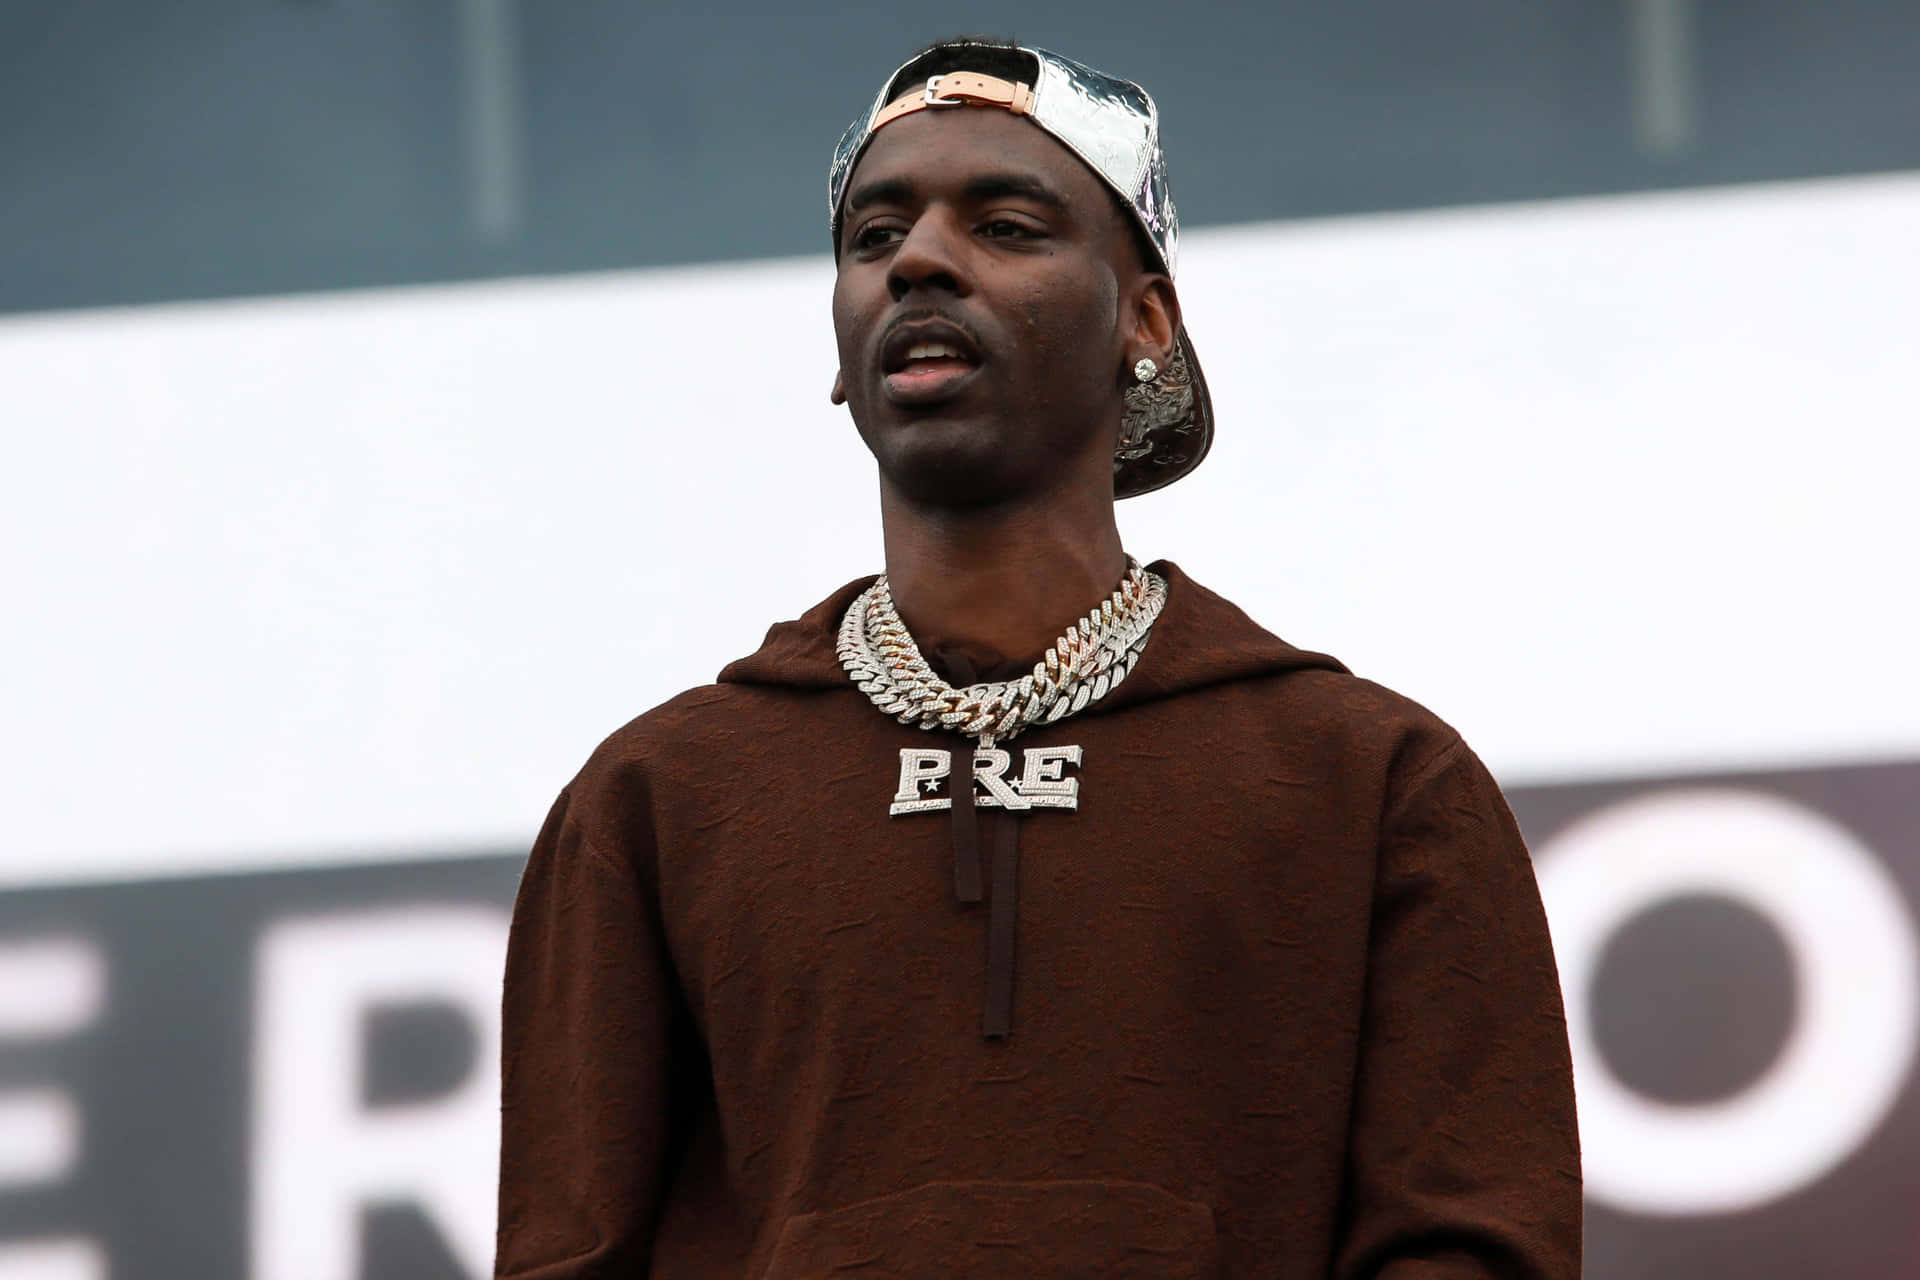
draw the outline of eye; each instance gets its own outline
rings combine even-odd
[[[855,232],[850,241],[850,247],[857,251],[868,250],[892,244],[904,237],[904,230],[896,226],[874,223],[869,223]]]
[[[989,221],[981,226],[981,233],[988,238],[1001,239],[1032,238],[1040,235],[1038,231],[1022,223],[1008,219],[1002,218]]]

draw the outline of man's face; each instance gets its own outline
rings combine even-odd
[[[1110,456],[1124,403],[1123,286],[1140,270],[1113,200],[1092,172],[1063,146],[1025,119],[991,107],[922,110],[884,127],[872,140],[848,183],[833,310],[844,394],[859,431],[888,479],[912,499],[937,506],[972,506],[1018,498],[1058,481],[1070,462],[1097,448]]]

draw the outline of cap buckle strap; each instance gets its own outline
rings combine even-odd
[[[965,98],[942,96],[939,83],[946,77],[937,74],[928,78],[923,97],[923,104],[930,106],[953,106],[964,105]]]
[[[973,104],[998,106],[1017,114],[1032,114],[1035,97],[1030,87],[1023,82],[1012,82],[972,72],[950,72],[930,77],[922,91],[904,94],[875,114],[869,128],[870,133],[903,116],[934,107],[949,107]]]

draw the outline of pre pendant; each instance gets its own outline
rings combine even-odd
[[[1012,752],[998,747],[978,747],[972,751],[972,778],[975,807],[1021,811],[1035,809],[1078,810],[1079,778],[1066,775],[1068,770],[1080,767],[1084,753],[1078,744],[1020,749],[1021,765],[1015,770]],[[952,807],[953,752],[935,748],[901,748],[898,784],[888,813],[892,816],[948,810]]]

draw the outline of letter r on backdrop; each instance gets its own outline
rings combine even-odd
[[[252,1280],[357,1280],[361,1213],[370,1205],[409,1203],[419,1206],[444,1236],[453,1257],[477,1280],[491,1272],[497,1171],[499,1007],[508,918],[494,909],[431,905],[293,920],[268,929],[258,952],[254,1069]],[[478,1049],[473,1071],[451,1091],[425,1101],[368,1109],[360,1100],[367,1014],[378,1006],[431,1002],[454,1007],[470,1020]]]

